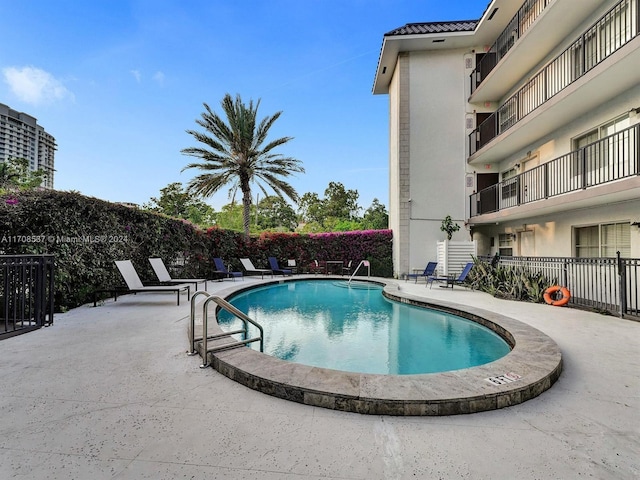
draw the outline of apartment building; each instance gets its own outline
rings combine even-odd
[[[53,188],[54,182],[54,158],[56,147],[55,138],[45,131],[43,127],[37,124],[37,119],[30,115],[12,109],[7,105],[0,103],[0,162],[12,158],[23,158],[28,160],[31,171],[41,169],[47,173],[42,186],[46,188]]]
[[[462,227],[453,240],[477,240],[478,254],[569,257],[612,257],[619,251],[624,257],[640,257],[640,0],[492,0],[480,19],[448,22],[411,23],[385,34],[372,93],[389,95],[390,228],[394,230],[394,269],[399,275],[436,257],[436,242],[444,238],[439,225],[448,214]]]

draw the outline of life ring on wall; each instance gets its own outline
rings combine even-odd
[[[566,305],[569,301],[571,297],[569,290],[565,287],[558,286],[552,286],[546,289],[543,295],[543,298],[546,303],[553,306],[561,306]],[[554,295],[558,292],[562,293],[562,297],[558,299],[554,299]]]

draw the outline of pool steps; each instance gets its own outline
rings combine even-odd
[[[260,352],[263,352],[264,346],[264,335],[262,326],[222,298],[216,295],[212,295],[205,291],[198,291],[191,297],[191,309],[189,331],[190,350],[186,353],[191,356],[200,352],[203,359],[203,363],[199,368],[206,368],[210,366],[208,361],[209,353],[217,352],[249,344],[255,342],[260,342]],[[211,302],[215,303],[221,308],[225,310],[239,319],[243,322],[243,328],[237,330],[221,332],[211,335],[208,334],[208,320],[209,322],[208,307]],[[199,296],[203,296],[207,297],[202,306],[202,329],[199,336],[196,336],[196,328],[195,324],[196,310],[196,300]],[[246,338],[249,329],[248,324],[250,323],[258,328],[259,333],[258,337]],[[229,339],[236,334],[242,334],[244,339],[224,342],[214,342],[219,339]],[[209,340],[214,340],[212,346],[208,345]]]

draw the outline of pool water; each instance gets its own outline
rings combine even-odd
[[[499,359],[510,351],[509,345],[494,332],[472,321],[450,314],[387,300],[382,294],[382,286],[358,282],[349,287],[347,282],[316,280],[286,282],[249,290],[233,296],[229,301],[263,326],[265,337],[264,352],[280,359],[313,366],[353,372],[385,374],[412,374],[441,372],[478,366]],[[239,321],[222,310],[218,316],[222,329],[235,329],[241,325]],[[255,342],[250,348],[259,348]]]

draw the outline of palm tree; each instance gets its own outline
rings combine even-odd
[[[213,111],[204,103],[205,110],[195,122],[205,129],[206,133],[190,130],[186,131],[206,147],[194,147],[183,149],[182,154],[202,159],[203,163],[190,163],[181,170],[196,168],[203,172],[192,179],[187,186],[188,192],[208,198],[226,185],[230,185],[229,195],[234,202],[238,188],[242,193],[244,237],[249,238],[250,208],[252,200],[251,185],[256,184],[264,194],[268,196],[265,185],[271,188],[281,198],[285,195],[297,203],[298,193],[283,179],[295,172],[304,173],[300,160],[274,153],[274,149],[290,141],[293,137],[284,137],[271,141],[264,146],[269,129],[280,116],[282,112],[264,118],[258,124],[256,119],[260,100],[254,105],[252,100],[246,106],[238,94],[234,100],[227,92],[221,103],[227,122]]]

